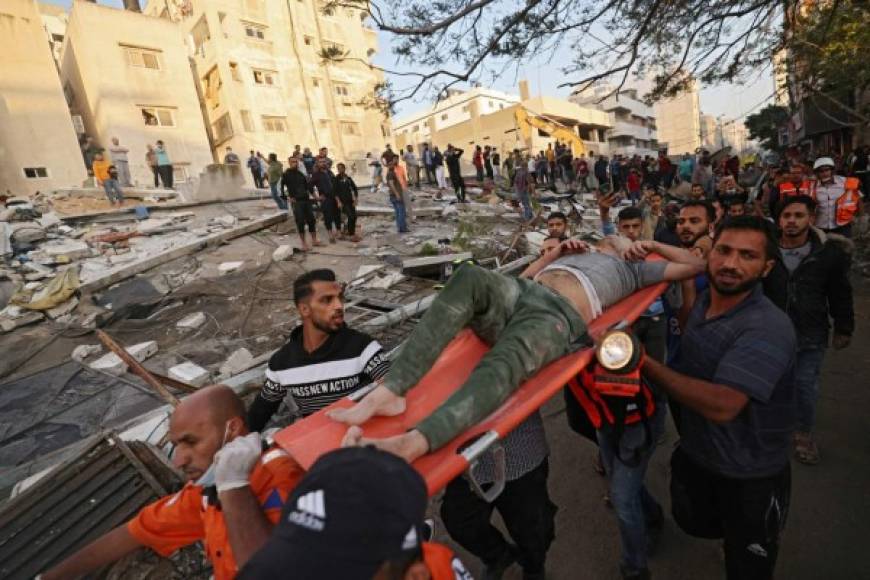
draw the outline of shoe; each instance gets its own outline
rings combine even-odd
[[[812,437],[811,433],[803,432],[795,432],[794,436],[795,454],[795,458],[800,462],[807,465],[814,465],[818,464],[820,460],[820,456],[818,448]]]
[[[501,580],[506,570],[517,561],[515,556],[512,550],[508,550],[499,560],[491,564],[485,563],[485,567],[483,573],[483,580]]]

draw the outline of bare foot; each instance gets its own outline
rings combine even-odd
[[[406,402],[404,398],[393,393],[384,386],[380,384],[354,406],[346,409],[336,409],[328,412],[327,416],[336,421],[352,425],[361,425],[374,416],[395,416],[405,412]]]
[[[414,430],[395,436],[382,439],[373,439],[364,437],[362,429],[357,426],[351,426],[346,433],[341,443],[342,447],[363,446],[371,445],[400,457],[410,463],[429,452],[428,442],[419,431]]]

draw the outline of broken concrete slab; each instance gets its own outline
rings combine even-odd
[[[238,222],[238,218],[232,215],[224,215],[213,218],[212,221],[216,223],[225,227],[231,227],[235,226]]]
[[[176,323],[176,328],[183,330],[190,330],[200,328],[206,321],[206,316],[204,312],[197,312],[187,315]]]
[[[61,221],[56,214],[52,212],[47,212],[49,213],[44,213],[41,217],[36,220],[43,228],[47,229],[61,224]]]
[[[392,286],[400,282],[406,278],[404,275],[399,272],[393,272],[382,277],[376,277],[370,281],[364,284],[364,287],[378,289],[388,289]]]
[[[222,378],[229,377],[249,369],[254,364],[255,360],[252,354],[246,348],[242,347],[232,353],[228,359],[220,366],[219,372]]]
[[[109,353],[95,361],[88,366],[99,371],[105,372],[114,376],[119,376],[127,371],[128,365],[122,361],[120,357],[113,353]],[[143,362],[158,352],[158,346],[156,341],[147,341],[130,346],[125,349],[129,354],[139,362]]]
[[[91,255],[91,248],[86,242],[75,240],[69,240],[61,243],[51,243],[43,245],[41,249],[44,253],[51,257],[66,256],[71,260],[77,260]]]
[[[81,362],[87,358],[102,352],[102,346],[98,344],[92,345],[80,345],[75,348],[71,355],[71,359]]]
[[[149,218],[139,222],[136,227],[137,231],[143,234],[150,234],[170,226],[174,223],[171,218]]]
[[[45,318],[42,312],[30,311],[14,319],[6,317],[0,318],[0,330],[6,333],[11,332],[18,328],[39,322]]]
[[[293,246],[287,245],[280,245],[275,250],[272,255],[272,261],[285,261],[292,257],[295,250]]]
[[[74,296],[62,304],[61,304],[53,308],[45,310],[45,313],[50,319],[55,320],[71,313],[79,305],[79,299]]]
[[[209,371],[191,362],[185,362],[171,367],[168,371],[169,377],[196,387],[201,387],[209,380]]]
[[[242,268],[244,261],[234,261],[230,262],[224,262],[219,265],[218,270],[221,275],[225,275],[229,273],[234,272]]]

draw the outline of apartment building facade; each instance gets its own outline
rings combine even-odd
[[[654,110],[641,101],[635,89],[624,89],[613,95],[605,97],[613,89],[608,84],[598,84],[583,91],[575,90],[568,99],[580,105],[599,109],[608,113],[611,127],[607,133],[609,153],[613,155],[658,155],[658,145],[657,120]]]
[[[285,160],[296,145],[313,148],[327,146],[332,158],[356,164],[359,171],[367,172],[363,159],[367,151],[380,150],[389,138],[389,119],[375,105],[373,96],[377,85],[383,81],[383,75],[369,66],[369,60],[377,49],[377,33],[365,25],[366,13],[357,9],[337,8],[328,14],[323,14],[321,0],[151,0],[144,9],[146,13],[179,23],[187,35],[193,65],[215,154],[220,160],[227,146],[244,158],[250,150],[276,154]]]
[[[0,194],[31,195],[38,191],[47,192],[60,187],[80,186],[86,175],[85,166],[58,76],[56,65],[46,38],[39,9],[35,0],[3,0],[0,4]]]
[[[681,155],[685,153],[694,154],[695,150],[701,146],[700,97],[697,85],[693,82],[687,91],[672,99],[663,100],[654,105],[655,122],[657,129],[657,138],[660,148],[666,148],[669,155]]]

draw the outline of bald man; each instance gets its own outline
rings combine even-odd
[[[232,579],[244,564],[265,542],[278,519],[285,501],[303,474],[302,469],[282,451],[274,447],[263,454],[259,434],[249,432],[245,420],[245,405],[228,386],[215,385],[203,388],[182,400],[170,417],[169,436],[174,448],[172,461],[185,475],[188,482],[179,492],[163,498],[144,508],[131,520],[104,535],[41,575],[42,580],[80,577],[118,560],[137,549],[147,546],[165,558],[184,546],[203,541],[216,580]]]

